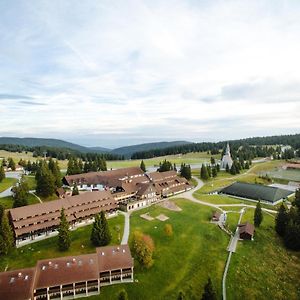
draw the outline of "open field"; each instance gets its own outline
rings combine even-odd
[[[156,250],[154,256],[154,265],[149,269],[145,269],[141,267],[135,261],[135,280],[139,281],[131,284],[108,286],[103,288],[100,296],[92,297],[90,299],[117,299],[116,295],[122,288],[126,289],[130,299],[176,299],[180,290],[184,292],[187,299],[199,299],[199,295],[201,295],[208,276],[211,276],[220,298],[221,292],[221,281],[227,255],[226,248],[229,238],[225,233],[218,229],[215,225],[210,223],[212,209],[189,202],[181,199],[174,202],[183,209],[181,212],[170,211],[159,206],[154,206],[135,212],[131,217],[131,234],[138,229],[151,236],[155,243]],[[142,219],[139,215],[148,212],[152,216],[156,216],[162,213],[169,217],[169,221],[163,222],[157,220],[149,221]],[[166,223],[172,224],[174,233],[172,237],[166,237],[163,230]]]
[[[13,178],[4,178],[0,183],[0,192],[3,192],[4,191],[13,185],[17,182],[17,179]]]
[[[269,177],[277,179],[284,179],[290,181],[300,181],[300,170],[289,170],[277,169],[271,171],[265,172]]]
[[[238,243],[237,252],[233,254],[227,279],[227,299],[300,299],[300,285],[299,281],[300,275],[300,253],[288,251],[283,246],[281,241],[276,234],[274,228],[274,218],[264,213],[264,219],[262,225],[255,231],[254,241],[244,241]],[[243,222],[247,220],[253,223],[253,219],[254,209],[248,209],[242,220]]]
[[[36,182],[35,177],[31,175],[27,175],[26,177],[26,175],[23,177],[27,183],[28,184],[29,190],[35,190],[36,188]]]
[[[11,196],[7,196],[9,197],[4,197],[0,198],[0,204],[6,209],[12,208],[13,204],[13,197]],[[29,193],[28,199],[28,203],[29,205],[32,204],[40,203],[36,197],[34,195],[30,194]]]
[[[7,265],[9,270],[11,270],[20,268],[31,267],[36,264],[37,260],[56,257],[77,255],[95,252],[95,248],[90,241],[90,234],[92,225],[88,225],[77,229],[71,232],[72,245],[68,251],[64,252],[59,251],[57,247],[57,236],[22,247],[14,250],[8,255],[4,257],[1,257],[0,264],[0,271],[4,271]],[[124,215],[119,215],[108,220],[109,226],[113,237],[111,244],[120,244],[119,237],[122,237],[124,225]]]

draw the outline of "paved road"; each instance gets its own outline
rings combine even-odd
[[[21,172],[15,171],[17,172],[6,172],[5,175],[7,178],[14,178],[19,180],[21,177],[23,173]],[[0,198],[5,197],[11,196],[12,195],[11,188],[12,186],[10,187],[4,191],[0,193]]]
[[[130,213],[126,212],[119,212],[124,215],[125,219],[124,230],[122,239],[121,244],[122,245],[127,244],[128,242],[130,231]]]
[[[235,233],[233,237],[232,236],[227,249],[229,252],[235,252],[236,250],[237,243],[239,239],[239,227],[237,226]],[[242,223],[241,222],[242,217],[245,211],[245,208],[243,208],[242,210],[241,208],[238,224]]]

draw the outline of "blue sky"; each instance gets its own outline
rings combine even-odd
[[[47,137],[59,138],[89,146],[102,146],[113,147],[144,142],[168,140],[189,140],[193,141],[222,140],[252,136],[292,133],[300,132],[300,1],[253,0],[229,1],[74,1],[2,1],[0,5],[0,136]]]

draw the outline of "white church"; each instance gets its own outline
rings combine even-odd
[[[228,165],[229,169],[230,169],[233,163],[233,161],[231,157],[229,143],[227,143],[227,145],[225,153],[223,157],[222,158],[221,164],[220,168],[224,170],[225,170],[227,165]]]

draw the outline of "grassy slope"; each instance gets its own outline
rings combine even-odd
[[[13,178],[4,178],[0,183],[0,192],[3,192],[4,191],[13,185],[17,182],[17,179]]]
[[[13,197],[11,196],[6,197],[0,198],[0,204],[4,206],[6,209],[11,208],[12,208],[13,204]],[[27,200],[29,205],[39,203],[38,199],[33,195],[31,194],[30,193]]]
[[[0,270],[3,271],[8,264],[8,270],[9,270],[34,266],[39,259],[52,258],[56,257],[92,253],[95,251],[95,247],[91,244],[90,240],[91,224],[77,229],[71,232],[72,243],[70,248],[67,252],[62,252],[57,249],[57,237],[53,237],[39,242],[16,249],[10,254],[0,259]],[[124,218],[123,214],[108,220],[110,228],[113,238],[111,244],[119,244],[119,237],[122,236],[124,227]]]
[[[32,175],[30,175],[26,176],[25,174],[24,178],[28,185],[30,191],[31,190],[35,190],[36,188],[36,181],[34,176]]]
[[[151,236],[155,242],[156,250],[154,256],[155,261],[153,266],[149,269],[145,270],[135,263],[135,278],[139,281],[132,284],[122,285],[117,285],[103,288],[100,295],[90,299],[116,299],[116,295],[123,287],[127,291],[130,299],[176,299],[180,290],[183,290],[188,299],[199,299],[199,295],[203,293],[203,288],[209,275],[213,278],[214,285],[216,286],[219,297],[221,294],[221,280],[227,254],[225,249],[230,238],[209,221],[212,212],[211,208],[204,207],[184,200],[176,200],[176,203],[184,210],[180,212],[172,212],[158,206],[154,206],[134,213],[131,218],[131,233],[137,229],[141,230]],[[163,213],[170,218],[167,222],[162,222],[157,220],[149,221],[144,220],[139,215],[145,212],[149,212],[151,216],[156,216]],[[166,223],[172,224],[174,233],[173,237],[168,238],[164,235],[163,228]]]
[[[146,167],[153,166],[158,166],[160,162],[166,159],[177,165],[177,168],[179,168],[181,163],[192,164],[197,164],[209,161],[211,156],[205,152],[197,152],[193,153],[189,153],[181,155],[171,155],[153,158],[144,160]],[[107,161],[107,165],[108,169],[113,168],[118,168],[135,166],[139,166],[141,161],[142,160],[126,160],[122,161]],[[215,158],[220,158],[220,155],[214,155]]]
[[[238,244],[237,251],[232,257],[227,280],[228,284],[228,299],[300,299],[300,286],[299,282],[300,274],[300,253],[288,251],[283,246],[281,241],[276,234],[274,228],[274,218],[264,213],[264,219],[262,225],[255,231],[254,241],[244,241]],[[243,217],[243,221],[247,220],[253,223],[253,219],[254,209],[249,209]]]

